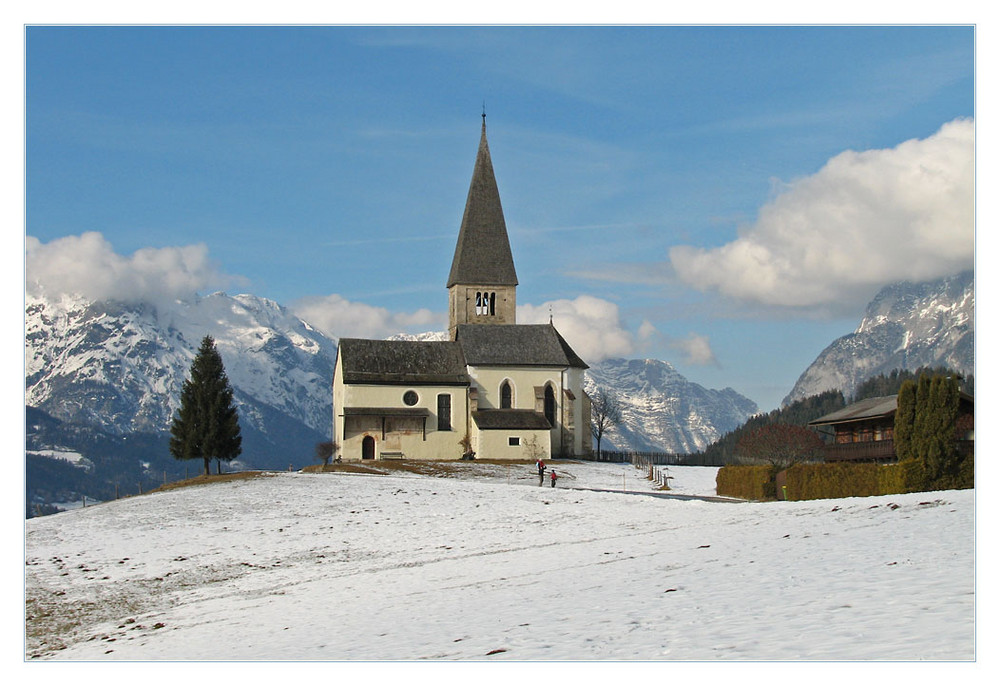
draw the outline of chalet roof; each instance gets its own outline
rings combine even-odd
[[[461,346],[448,341],[392,341],[342,338],[339,342],[339,354],[345,383],[404,384],[470,385]]]
[[[494,410],[477,410],[472,413],[474,420],[480,430],[519,429],[550,429],[551,425],[543,414],[531,410],[515,409],[496,409]]]
[[[487,142],[484,116],[481,138],[449,278],[446,287],[451,288],[454,284],[514,286],[518,283],[499,195]]]
[[[828,414],[809,422],[809,426],[816,426],[859,421],[887,416],[895,413],[897,405],[897,395],[868,398],[851,404],[840,410]]]
[[[455,340],[461,347],[467,364],[474,366],[535,366],[589,368],[584,361],[579,357],[551,324],[533,325],[522,325],[464,324],[457,327]]]
[[[816,426],[847,423],[886,417],[894,414],[897,408],[898,395],[891,395],[865,399],[851,404],[840,410],[828,414],[809,422],[809,426]],[[974,407],[974,397],[964,392],[960,392],[960,406]]]

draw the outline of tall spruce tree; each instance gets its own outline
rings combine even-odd
[[[930,400],[932,377],[922,373],[917,382],[913,429],[911,444],[914,455],[920,459],[925,460],[927,449],[927,441],[933,422]]]
[[[917,384],[912,380],[907,380],[902,383],[898,393],[893,436],[896,455],[899,462],[915,458],[916,454],[913,447],[913,436],[915,413]]]
[[[211,337],[206,335],[191,366],[190,377],[182,384],[181,405],[173,420],[171,429],[170,452],[177,460],[200,459],[204,461],[205,475],[210,474],[210,464],[213,459],[219,460],[220,471],[222,461],[229,461],[239,456],[242,450],[242,439],[236,408],[233,402],[233,391],[230,385],[220,356]]]
[[[958,381],[953,377],[935,376],[930,383],[927,402],[928,406],[926,425],[927,434],[924,440],[922,457],[930,479],[937,479],[953,469],[955,460],[955,425],[958,415],[959,402]]]

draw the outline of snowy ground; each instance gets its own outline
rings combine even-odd
[[[294,473],[151,494],[25,521],[26,659],[72,660],[974,660],[975,656],[974,491],[959,491],[794,503],[732,503],[658,498],[619,491],[652,491],[640,472],[624,465],[556,464],[558,488],[539,487],[531,467],[470,467],[466,478]],[[714,495],[715,468],[670,467],[675,493]]]

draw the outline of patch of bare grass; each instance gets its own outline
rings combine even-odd
[[[366,464],[354,463],[334,463],[327,465],[311,465],[303,468],[300,472],[307,473],[348,473],[371,474],[384,475],[389,473],[383,469],[370,466]],[[379,462],[380,466],[384,463]]]
[[[534,460],[493,460],[478,459],[469,461],[461,460],[436,461],[414,460],[381,460],[377,462],[379,471],[383,469],[383,473],[404,472],[427,476],[450,478],[474,478],[478,476],[486,477],[495,476],[502,468],[534,466]],[[555,464],[570,464],[574,461],[560,461]]]
[[[245,471],[243,472],[237,472],[209,475],[202,475],[166,484],[150,491],[152,493],[163,491],[167,491],[192,486],[250,479],[262,477],[272,476],[273,473],[261,471]]]

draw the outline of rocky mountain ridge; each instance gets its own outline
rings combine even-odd
[[[602,450],[630,450],[690,454],[702,450],[726,432],[737,427],[758,411],[757,404],[730,388],[719,390],[707,389],[686,379],[667,362],[653,359],[608,359],[587,369],[585,388],[592,396],[598,387],[619,400],[622,408],[622,422],[608,431],[602,439]]]
[[[25,404],[64,422],[91,426],[111,434],[167,432],[178,405],[181,387],[203,336],[211,334],[222,357],[238,405],[244,437],[244,461],[251,466],[274,467],[277,459],[285,466],[311,456],[295,454],[328,436],[332,406],[330,389],[336,353],[336,344],[276,303],[256,296],[215,294],[160,309],[147,303],[93,302],[69,296],[54,301],[28,294],[25,305]]]
[[[884,287],[871,302],[856,330],[832,342],[803,373],[783,401],[783,405],[828,390],[841,390],[849,399],[859,384],[878,374],[888,374],[895,369],[915,370],[921,367],[946,367],[967,373],[974,373],[975,357],[975,283],[973,271],[923,283],[899,282]]]

